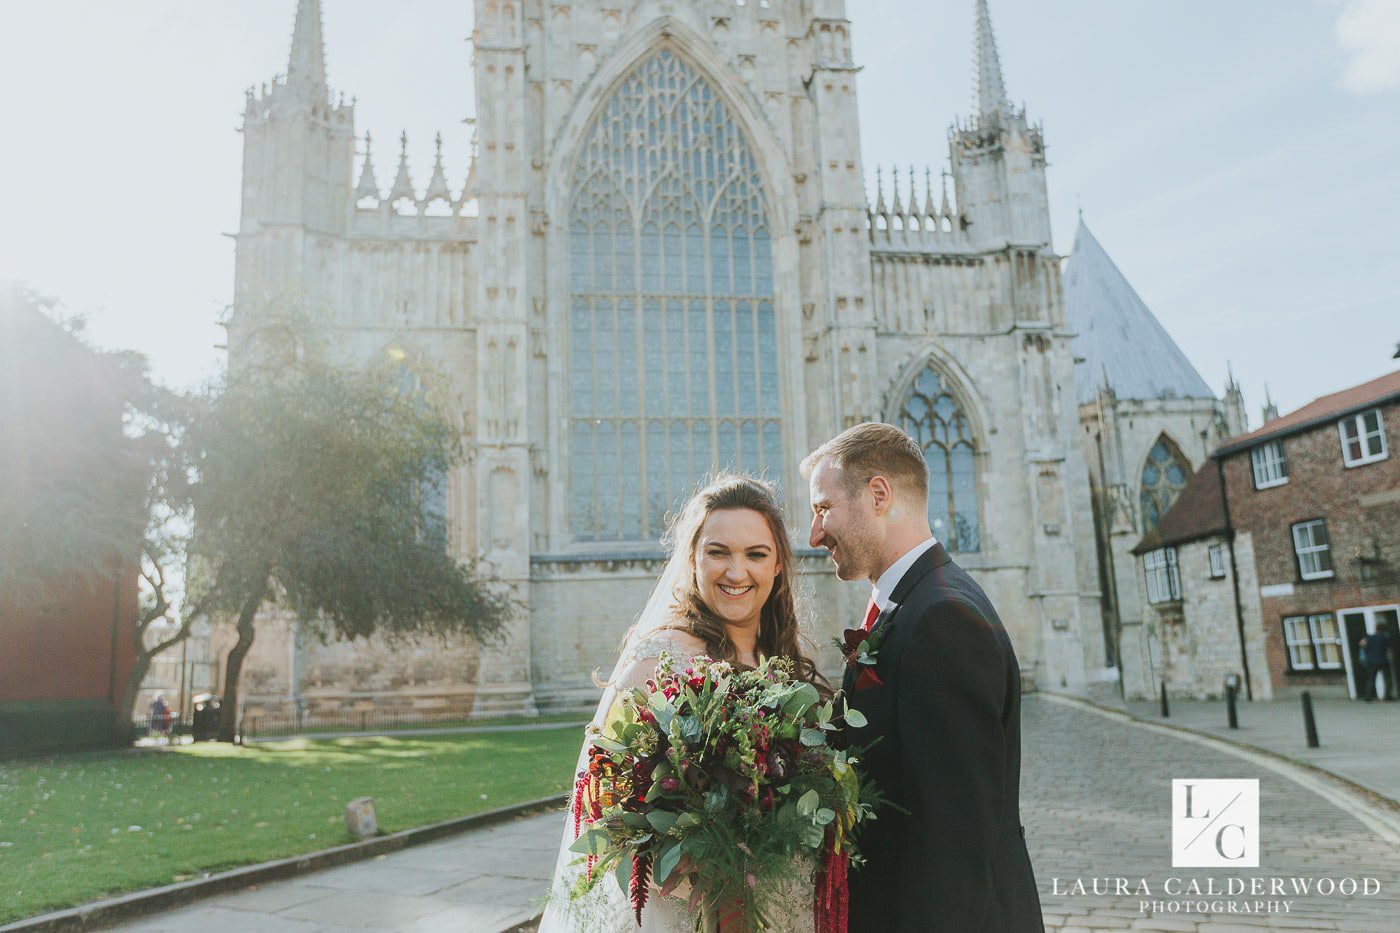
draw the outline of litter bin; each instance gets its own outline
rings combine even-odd
[[[193,741],[209,741],[217,738],[220,722],[220,697],[205,693],[192,698],[193,709],[191,727]]]

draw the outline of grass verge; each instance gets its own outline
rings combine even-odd
[[[391,832],[567,791],[580,739],[577,725],[555,729],[439,736],[405,736],[286,741],[242,747],[207,743],[146,752],[49,758],[0,765],[0,923],[108,896],[186,879],[207,872],[305,853],[353,841],[344,827],[344,805],[356,796],[374,796],[381,831]]]

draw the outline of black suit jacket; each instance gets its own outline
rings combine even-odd
[[[850,874],[850,933],[866,931],[1040,933],[1044,930],[1037,889],[1019,818],[1020,734],[1020,672],[1010,641],[985,592],[953,561],[940,543],[919,557],[891,594],[892,606],[874,623],[881,636],[874,669],[882,684],[854,690],[855,672],[847,671],[844,687],[851,706],[866,716],[866,726],[847,730],[851,747],[869,747],[862,757],[865,772],[892,806],[881,807],[876,821],[862,828],[859,845],[867,864]]]

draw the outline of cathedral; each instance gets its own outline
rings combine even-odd
[[[357,129],[353,104],[328,89],[319,0],[299,0],[287,73],[247,95],[242,121],[244,175],[229,342],[231,365],[252,346],[239,311],[288,293],[331,317],[348,362],[388,357],[404,368],[406,384],[458,424],[468,456],[435,490],[450,549],[484,559],[528,607],[499,643],[420,646],[308,642],[275,607],[263,612],[243,683],[250,713],[388,708],[486,715],[570,709],[596,698],[591,673],[607,669],[661,569],[664,519],[707,472],[728,467],[762,474],[785,491],[815,645],[858,619],[868,593],[837,581],[826,556],[807,547],[808,498],[796,465],[810,449],[851,424],[878,419],[902,426],[923,445],[930,469],[929,514],[935,534],[987,590],[1005,621],[1029,683],[1068,688],[1116,675],[1116,617],[1106,610],[1102,556],[1126,553],[1135,541],[1102,542],[1093,505],[1106,483],[1080,403],[1118,404],[1098,371],[1076,380],[1077,347],[1051,237],[1043,130],[1008,100],[986,0],[972,4],[976,67],[972,113],[953,123],[929,170],[869,178],[862,162],[852,25],[842,0],[475,0],[470,56],[476,98],[471,152],[439,152],[425,187],[413,181],[402,149],[386,188],[370,134]],[[1173,442],[1200,462],[1197,422],[1211,422],[1219,402],[1193,383],[1200,397]],[[470,165],[461,181],[448,178],[447,165]]]

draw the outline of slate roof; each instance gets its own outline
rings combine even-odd
[[[1073,344],[1075,355],[1085,361],[1075,365],[1076,389],[1079,404],[1092,400],[1105,379],[1120,399],[1215,398],[1214,393],[1097,241],[1081,218],[1064,276],[1063,287],[1068,324],[1076,334]]]

